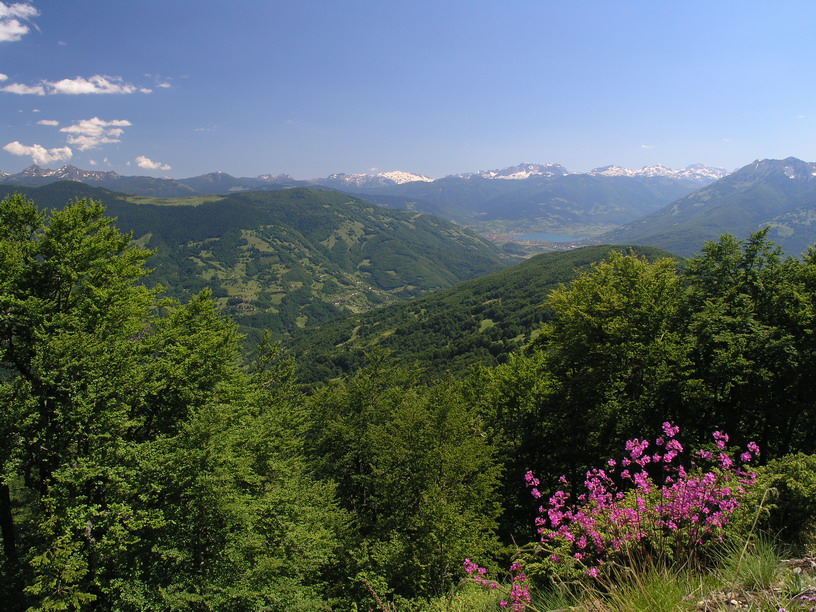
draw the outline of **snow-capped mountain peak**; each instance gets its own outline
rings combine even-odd
[[[499,169],[457,175],[462,178],[473,178],[513,180],[524,180],[534,176],[551,177],[564,176],[570,173],[562,165],[554,163],[538,164],[524,162],[515,166]]]
[[[83,170],[72,165],[68,165],[55,169],[47,169],[35,164],[26,168],[17,175],[21,177],[46,178],[53,178],[57,180],[69,180],[80,181],[110,179],[120,177],[116,172],[108,171],[97,171]]]
[[[313,179],[312,182],[329,186],[345,188],[372,188],[387,187],[395,185],[418,181],[425,182],[432,182],[435,180],[426,176],[403,171],[395,170],[374,175],[370,174],[362,173],[349,174],[341,173],[332,174],[324,179]]]
[[[425,176],[403,171],[396,170],[394,171],[384,172],[377,175],[378,176],[383,177],[392,181],[397,184],[401,184],[411,182],[434,182],[435,179]]]
[[[262,182],[269,183],[288,181],[294,181],[293,177],[287,174],[271,175],[273,174],[261,174],[256,179]]]
[[[638,170],[630,169],[615,165],[596,168],[586,174],[596,176],[652,177],[662,177],[693,182],[708,183],[722,178],[729,173],[724,169],[708,167],[701,164],[690,165],[684,169],[676,170],[658,164],[650,166],[645,166]]]

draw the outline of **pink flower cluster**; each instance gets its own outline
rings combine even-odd
[[[508,606],[515,612],[522,612],[530,602],[530,596],[529,589],[526,583],[526,576],[523,572],[523,566],[518,562],[514,562],[510,568],[510,573],[512,577],[512,584],[510,594],[510,601],[503,600],[499,603],[501,608],[507,608]]]
[[[470,558],[466,558],[464,564],[464,568],[467,574],[478,584],[494,590],[498,588],[499,584],[494,581],[486,579],[487,569],[476,564],[477,563],[472,562]]]
[[[552,553],[549,560],[559,564],[570,556],[589,576],[598,577],[598,567],[611,558],[627,552],[651,553],[673,557],[683,553],[693,555],[699,545],[713,538],[718,538],[748,487],[753,484],[756,475],[737,467],[726,450],[727,434],[714,432],[716,452],[698,451],[694,457],[714,463],[705,468],[692,460],[688,468],[678,462],[685,448],[676,438],[680,428],[668,422],[663,424],[664,437],[657,438],[652,453],[648,440],[633,439],[626,443],[627,456],[618,463],[614,459],[607,462],[608,470],[594,469],[586,473],[585,492],[577,497],[577,504],[570,505],[570,494],[563,490],[556,491],[540,509],[536,524],[541,541]],[[541,498],[538,479],[529,471],[524,478],[534,497]],[[753,441],[739,459],[744,464],[753,459],[760,451]]]
[[[523,567],[520,562],[515,562],[510,566],[511,583],[512,583],[509,594],[509,600],[500,600],[500,607],[504,609],[508,607],[515,612],[520,612],[524,610],[530,602],[530,593],[527,584],[527,578],[523,571]],[[494,590],[499,588],[498,583],[486,578],[487,570],[467,558],[464,563],[464,570],[471,578],[475,583],[490,589]]]

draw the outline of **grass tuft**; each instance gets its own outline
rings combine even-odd
[[[726,544],[718,556],[719,575],[724,584],[733,589],[739,589],[747,591],[761,591],[770,589],[779,584],[782,578],[784,569],[782,565],[783,553],[779,544],[771,537],[767,535],[761,534],[751,538],[746,542],[737,541]]]

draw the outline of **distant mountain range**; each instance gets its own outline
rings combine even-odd
[[[286,175],[266,175],[236,178],[221,171],[184,179],[125,176],[109,171],[83,170],[70,165],[54,170],[32,166],[16,174],[0,174],[0,184],[39,186],[62,180],[74,181],[119,192],[150,197],[168,198],[311,187],[339,190],[383,206],[439,216],[490,235],[508,235],[547,231],[582,236],[592,236],[637,219],[725,175],[725,170],[696,165],[678,171],[655,165],[635,171],[612,165],[585,173],[571,173],[561,165],[523,163],[513,167],[449,176],[438,179],[400,171],[371,174],[334,174],[324,178],[298,180]]]
[[[47,169],[34,164],[18,173],[10,174],[0,171],[0,184],[16,184],[30,186],[37,186],[61,180],[71,180],[119,191],[124,184],[136,195],[155,195],[154,191],[160,188],[178,192],[177,196],[169,193],[157,194],[163,197],[179,197],[185,195],[223,193],[225,189],[229,191],[241,191],[313,185],[344,189],[378,189],[411,183],[431,183],[442,180],[399,170],[374,174],[332,174],[324,178],[297,180],[286,174],[276,175],[266,174],[255,177],[237,178],[220,171],[184,179],[157,178],[144,176],[124,176],[112,171],[85,170],[69,165],[56,169]],[[636,170],[613,166],[598,168],[585,173],[572,173],[558,163],[543,164],[523,163],[518,165],[500,169],[453,175],[444,178],[472,179],[525,180],[533,177],[546,178],[562,177],[572,174],[583,174],[593,176],[658,177],[698,184],[705,184],[723,177],[728,173],[724,169],[708,167],[698,164],[679,170],[670,169],[660,165],[650,166]],[[139,187],[139,193],[132,190]]]
[[[648,245],[662,248],[681,255],[692,255],[707,241],[716,240],[722,233],[730,233],[741,239],[758,230],[770,226],[769,237],[789,254],[799,255],[816,242],[816,164],[790,157],[782,160],[758,160],[709,185],[695,191],[644,217],[599,237],[597,241]]]
[[[338,190],[376,204],[410,212],[432,214],[478,230],[483,235],[508,236],[548,231],[589,238],[596,242],[655,246],[685,256],[696,253],[705,241],[714,240],[727,231],[742,239],[752,232],[770,225],[769,236],[791,254],[798,255],[816,241],[816,165],[792,157],[781,160],[757,160],[732,173],[695,164],[679,171],[655,165],[635,170],[610,165],[584,173],[571,173],[559,164],[520,164],[516,166],[434,179],[405,172],[386,172],[378,174],[338,174],[302,182],[285,175],[264,175],[253,178],[236,178],[220,171],[186,179],[163,179],[65,167],[53,171],[33,165],[18,174],[0,174],[0,184],[37,186],[67,180],[102,187],[116,192],[163,198],[280,190],[298,187]]]

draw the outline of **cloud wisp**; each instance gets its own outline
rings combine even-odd
[[[39,11],[31,5],[27,3],[19,3],[7,4],[0,1],[0,42],[10,42],[19,41],[22,37],[30,32],[30,27],[26,23],[35,17],[39,16]]]
[[[84,151],[96,148],[104,144],[119,143],[124,128],[132,125],[131,121],[118,119],[109,121],[103,120],[97,117],[79,121],[70,126],[60,128],[60,132],[68,134],[67,139],[68,144],[76,146],[80,151]]]
[[[135,158],[136,165],[144,169],[155,170],[161,170],[165,171],[173,168],[169,165],[157,161],[154,161],[144,156],[139,156]]]
[[[12,83],[0,87],[0,91],[22,95],[58,95],[119,94],[152,93],[151,89],[141,87],[125,82],[123,77],[102,75],[95,75],[87,78],[79,76],[72,79],[67,78],[56,81],[42,81],[33,85],[18,83]]]
[[[31,156],[33,163],[43,165],[58,161],[65,161],[70,160],[73,154],[69,147],[63,147],[47,149],[39,144],[27,146],[17,141],[13,141],[5,145],[3,149],[12,155],[21,156]]]

